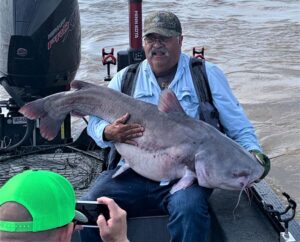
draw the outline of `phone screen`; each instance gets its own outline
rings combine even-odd
[[[100,214],[103,214],[106,220],[110,219],[109,218],[109,210],[106,204],[100,204],[95,201],[77,201],[76,204],[76,210],[80,211],[82,213],[88,218],[88,222],[84,223],[79,221],[76,223],[87,227],[98,227],[97,224],[97,219]]]

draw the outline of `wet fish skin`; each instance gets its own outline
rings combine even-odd
[[[137,146],[130,145],[123,143],[116,143],[116,148],[125,160],[126,164],[121,171],[131,168],[144,177],[157,181],[170,181],[176,179],[180,179],[178,183],[174,185],[171,191],[172,193],[190,186],[196,178],[199,185],[210,188],[218,188],[232,190],[240,190],[251,185],[261,177],[264,169],[248,152],[235,142],[205,122],[188,117],[183,111],[174,93],[169,90],[163,92],[158,106],[143,102],[111,89],[80,81],[73,81],[70,86],[76,90],[57,93],[49,96],[26,104],[18,111],[31,120],[40,118],[40,132],[44,138],[51,140],[56,136],[64,119],[69,112],[82,116],[89,115],[97,116],[111,123],[118,118],[126,113],[131,114],[128,123],[140,123],[145,129],[143,136],[135,139]]]

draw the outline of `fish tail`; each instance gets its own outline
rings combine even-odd
[[[46,112],[44,108],[44,103],[43,99],[39,99],[37,100],[36,100],[26,104],[19,109],[19,113],[23,114],[26,118],[33,120],[39,118],[40,118],[46,115]]]
[[[45,103],[44,99],[39,99],[34,101],[33,101],[24,105],[24,106],[19,109],[19,112],[25,116],[27,118],[32,120],[41,118],[40,119],[40,132],[42,136],[43,137],[48,140],[53,140],[56,136],[64,119],[53,119],[49,116],[47,111],[44,108],[44,103]]]

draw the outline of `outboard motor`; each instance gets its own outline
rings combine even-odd
[[[29,137],[24,140],[24,136],[28,131],[28,121],[16,111],[26,102],[58,92],[68,90],[70,83],[74,78],[80,62],[80,52],[81,36],[78,0],[53,0],[49,1],[41,0],[1,0],[0,11],[0,70],[1,84],[11,97],[8,101],[0,101],[0,108],[6,108],[8,111],[7,115],[0,114],[0,135],[1,149],[17,144],[21,141],[23,145],[31,145],[48,144],[49,142],[43,139],[35,126],[30,132]],[[65,121],[61,130],[61,135],[51,142],[56,144],[70,142],[71,138],[70,116]]]

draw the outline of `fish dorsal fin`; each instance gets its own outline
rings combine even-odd
[[[90,83],[78,80],[74,80],[70,83],[70,87],[74,89],[80,89],[87,88],[93,85]]]
[[[174,92],[169,89],[166,89],[162,91],[158,105],[158,110],[162,112],[169,113],[173,112],[177,112],[185,114],[185,112],[179,102]]]

